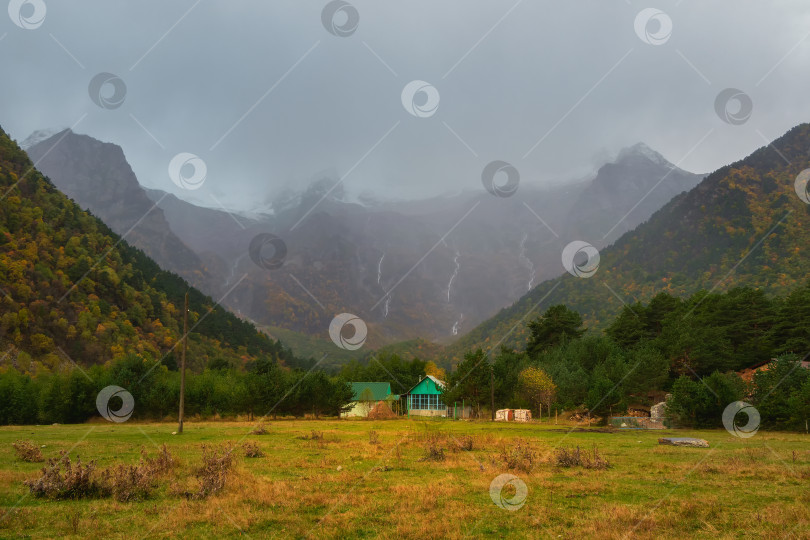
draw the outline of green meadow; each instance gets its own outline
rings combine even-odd
[[[810,437],[804,434],[759,432],[749,439],[736,438],[723,430],[618,431],[552,423],[510,424],[479,421],[398,419],[383,421],[351,420],[278,420],[265,423],[266,434],[251,434],[255,424],[245,421],[189,422],[182,435],[173,435],[175,423],[93,423],[74,425],[0,427],[0,538],[176,538],[460,538],[490,535],[511,538],[681,538],[685,537],[728,538],[810,538]],[[157,478],[148,495],[125,503],[105,495],[60,499],[33,496],[23,481],[38,478],[45,464],[20,461],[11,444],[24,439],[40,447],[46,459],[68,450],[71,460],[94,461],[93,478],[117,464],[137,464],[143,450],[153,456],[164,443],[176,461],[171,470]],[[205,497],[196,497],[203,446],[231,449],[235,460],[222,489]],[[574,451],[578,446],[583,455],[600,456],[603,467],[560,466],[559,449]],[[710,448],[689,448],[658,445],[659,436],[694,436],[708,440]],[[263,457],[244,457],[245,443],[256,443]],[[500,489],[492,482],[503,473],[517,478]]]

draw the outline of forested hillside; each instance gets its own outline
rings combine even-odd
[[[794,183],[798,173],[810,166],[810,125],[804,123],[743,160],[715,171],[688,193],[678,196],[639,227],[621,237],[614,245],[602,250],[598,272],[587,280],[567,274],[539,285],[513,305],[479,326],[451,347],[449,356],[457,362],[465,352],[480,346],[487,350],[503,339],[506,345],[524,348],[529,334],[525,324],[518,324],[523,318],[532,319],[552,304],[564,304],[582,314],[586,326],[592,329],[603,329],[620,311],[625,304],[649,300],[661,291],[681,297],[703,290],[725,291],[734,286],[747,286],[760,289],[768,295],[787,294],[806,278],[810,262],[810,207],[795,194]],[[593,244],[598,240],[582,239]]]
[[[289,363],[295,361],[290,352],[281,345],[216,305],[215,301],[191,287],[180,277],[162,270],[150,259],[114,233],[99,220],[78,207],[37,171],[25,153],[0,128],[0,310],[0,345],[3,351],[2,363],[32,374],[69,367],[73,363],[88,366],[121,359],[134,352],[146,362],[164,361],[168,366],[176,363],[174,348],[182,334],[183,295],[188,291],[190,298],[189,326],[192,330],[189,341],[189,367],[198,370],[213,363],[241,365],[258,356]]]

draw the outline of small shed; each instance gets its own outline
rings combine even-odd
[[[503,421],[530,422],[532,417],[530,410],[526,409],[502,409],[496,411],[495,420],[498,421]]]
[[[496,410],[495,421],[506,421],[506,422],[515,420],[514,411],[515,410],[509,409]]]
[[[514,420],[518,422],[528,422],[532,420],[531,410],[527,409],[515,409],[514,412]]]

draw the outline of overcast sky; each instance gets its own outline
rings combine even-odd
[[[323,26],[324,0],[201,0],[77,1],[36,0],[47,8],[12,0],[10,12],[22,3],[22,29],[8,16],[0,15],[0,125],[20,142],[36,129],[74,127],[74,131],[121,145],[142,184],[211,203],[212,195],[231,207],[252,208],[284,185],[306,182],[323,170],[338,171],[350,192],[372,191],[382,197],[422,197],[462,189],[481,189],[480,172],[492,160],[505,160],[519,169],[522,182],[553,183],[581,176],[625,146],[643,141],[689,171],[706,172],[738,159],[810,117],[810,8],[806,0],[554,1],[410,0],[406,1],[354,0],[331,20],[348,36],[335,36]],[[168,164],[180,152],[194,153],[208,165],[202,188],[184,193],[169,179]],[[125,101],[116,108],[99,108],[89,96],[89,82],[101,71],[117,75],[126,85]],[[749,96],[754,107],[749,119],[735,125],[722,121],[715,109],[715,98],[726,88],[737,88]],[[415,79],[431,84],[439,98],[438,108],[416,95],[416,117],[403,107],[402,90]],[[663,11],[637,30],[638,13],[650,7]],[[345,15],[355,8],[360,20],[353,32]],[[108,98],[111,84],[101,90]]]

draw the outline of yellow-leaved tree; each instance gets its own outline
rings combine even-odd
[[[550,407],[556,395],[557,387],[550,376],[541,369],[534,367],[529,367],[521,371],[518,378],[518,386],[520,394],[538,410],[540,418],[542,415],[542,406],[545,404],[547,410],[550,411]]]

